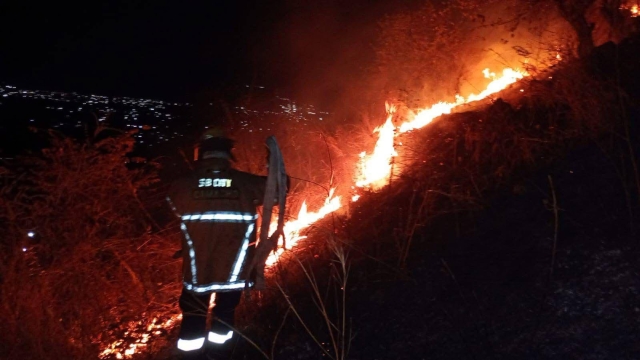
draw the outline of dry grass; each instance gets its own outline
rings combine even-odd
[[[536,170],[562,158],[570,149],[595,140],[617,165],[621,180],[631,199],[639,176],[630,169],[635,160],[626,110],[630,100],[612,77],[587,64],[568,63],[549,79],[531,81],[524,95],[496,101],[486,109],[443,117],[426,129],[403,136],[399,156],[403,173],[394,177],[392,186],[364,197],[350,209],[351,218],[346,225],[337,216],[317,224],[309,233],[310,239],[288,254],[268,280],[269,289],[245,302],[239,318],[239,329],[272,359],[290,342],[311,338],[321,347],[317,352],[339,360],[348,354],[349,331],[345,288],[351,262],[339,249],[348,249],[352,260],[373,259],[396,276],[408,268],[407,258],[417,242],[429,241],[429,233],[443,217],[454,218],[458,227],[482,208],[496,191],[522,192],[524,178]],[[11,358],[36,359],[94,359],[105,343],[128,336],[138,323],[175,311],[180,261],[170,258],[179,245],[179,232],[154,223],[151,209],[159,208],[162,199],[149,189],[156,184],[155,168],[148,163],[125,163],[134,141],[127,133],[81,143],[53,135],[52,146],[43,155],[23,158],[18,166],[0,168],[4,180],[0,193],[0,229],[4,235],[0,243],[0,331],[3,335],[0,352]],[[239,167],[260,174],[266,150],[261,146],[266,135],[275,134],[286,158],[288,173],[294,177],[288,211],[296,211],[304,199],[313,206],[322,202],[329,187],[338,186],[348,194],[358,151],[376,140],[369,135],[373,125],[330,129],[286,123],[269,133],[237,134]],[[37,234],[33,240],[25,235],[32,230]]]
[[[352,339],[352,326],[348,311],[347,287],[349,283],[350,264],[349,243],[334,236],[335,229],[331,221],[325,221],[310,231],[310,235],[313,241],[307,242],[285,253],[277,264],[268,271],[266,290],[252,292],[250,297],[245,298],[239,309],[238,317],[239,329],[245,338],[251,339],[251,347],[256,347],[255,358],[262,357],[273,359],[287,357],[287,350],[292,341],[301,341],[308,345],[302,345],[305,349],[301,356],[325,356],[332,359],[346,359]],[[240,349],[236,358],[253,358],[247,349]]]
[[[141,327],[157,313],[165,314],[168,307],[173,307],[172,297],[178,290],[175,280],[179,264],[171,256],[178,243],[177,237],[166,230],[159,229],[142,203],[147,200],[145,190],[157,182],[154,166],[148,163],[131,163],[127,155],[132,149],[133,139],[128,133],[105,137],[99,133],[85,144],[51,133],[51,147],[41,155],[22,158],[12,171],[17,175],[2,188],[0,215],[3,236],[2,280],[0,284],[0,299],[3,309],[0,313],[3,352],[11,358],[36,359],[77,359],[96,358],[105,345],[133,330],[131,325],[140,322]],[[27,235],[32,230],[33,238]]]
[[[404,144],[398,150],[403,172],[392,179],[393,185],[358,201],[352,212],[354,216],[347,229],[351,237],[361,238],[371,255],[401,269],[405,267],[407,255],[415,241],[428,241],[429,229],[437,224],[442,216],[453,216],[456,224],[455,234],[461,235],[461,219],[473,217],[476,212],[483,209],[489,197],[505,188],[516,194],[526,188],[525,180],[528,175],[563,158],[571,149],[595,142],[608,154],[619,169],[622,183],[632,200],[638,197],[633,166],[637,157],[629,145],[627,108],[630,103],[624,91],[616,82],[610,69],[614,64],[606,63],[605,71],[591,62],[581,62],[573,60],[559,66],[554,73],[547,74],[543,80],[533,80],[524,86],[524,95],[515,91],[503,94],[508,102],[498,98],[485,109],[442,117],[425,129],[404,135],[399,139]],[[600,57],[613,56],[610,52]]]

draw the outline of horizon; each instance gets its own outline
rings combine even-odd
[[[336,41],[333,35],[351,33],[357,24],[370,29],[383,13],[382,9],[389,6],[380,0],[372,2],[360,0],[344,4],[337,0],[330,0],[317,4],[300,4],[285,0],[266,3],[254,0],[229,3],[213,3],[202,0],[179,6],[170,1],[118,0],[85,4],[81,7],[68,3],[58,3],[35,7],[17,3],[8,5],[0,14],[0,21],[5,29],[0,35],[0,80],[24,88],[146,98],[158,98],[178,101],[221,94],[238,84],[259,84],[288,94],[305,97],[306,101],[337,96],[331,93],[339,90],[346,84],[336,75],[351,71],[355,63],[344,65],[356,38],[363,38],[358,32],[349,40]],[[371,57],[367,53],[354,63]],[[360,50],[368,48],[364,41]]]

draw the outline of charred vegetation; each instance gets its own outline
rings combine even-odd
[[[640,93],[637,64],[640,59],[640,39],[636,33],[615,44],[580,44],[577,58],[569,50],[552,48],[552,58],[566,56],[565,62],[548,62],[547,53],[528,69],[534,76],[477,104],[436,119],[429,127],[402,135],[396,166],[404,171],[391,171],[390,185],[376,191],[364,191],[360,200],[316,223],[303,233],[307,238],[272,267],[266,289],[244,298],[237,325],[239,335],[234,359],[310,359],[324,357],[335,359],[585,358],[637,358],[640,353],[636,336],[640,322],[638,250],[640,203],[639,143]],[[49,148],[0,166],[0,305],[0,354],[11,359],[112,359],[125,355],[143,359],[173,359],[180,262],[172,257],[180,241],[177,221],[169,220],[155,163],[131,157],[132,134],[99,132],[80,142],[50,132]],[[360,144],[371,142],[375,112],[363,111],[361,124],[341,123],[343,118],[321,125],[271,123],[281,145],[293,183],[289,205],[297,210],[303,202],[321,203],[335,185],[351,184]],[[415,33],[403,44],[380,48],[378,66],[395,70],[373,80],[407,108],[424,103],[425,88],[443,83],[437,91],[458,90],[448,73],[468,74],[467,64],[448,60],[441,52],[424,64],[419,60],[446,45],[430,38],[449,39],[459,54],[471,43],[446,17],[433,13],[430,19],[441,21],[435,35]],[[240,169],[261,173],[263,131],[237,135]],[[399,38],[424,18],[401,15],[385,19],[382,39]],[[463,0],[445,11],[447,17],[466,6]],[[239,120],[228,114],[229,128]],[[407,58],[416,61],[398,68]],[[426,96],[440,99],[436,91]],[[398,84],[411,84],[400,91]],[[517,55],[530,51],[522,47]]]

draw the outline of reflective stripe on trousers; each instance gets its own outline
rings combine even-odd
[[[211,293],[202,295],[190,293],[183,288],[179,303],[183,315],[180,330],[180,339],[177,345],[180,350],[185,351],[194,351],[202,348],[206,338],[212,345],[228,343],[233,336],[233,331],[217,319],[223,320],[226,324],[233,326],[235,310],[240,301],[242,291],[226,292],[216,293],[216,304],[213,309],[214,319],[210,330],[207,334],[206,323],[208,309]]]
[[[233,331],[229,330],[226,334],[222,334],[214,332],[215,331],[210,331],[207,338],[209,342],[211,342],[217,344],[223,344],[232,338],[233,334]]]
[[[203,337],[195,339],[191,340],[183,339],[182,338],[178,340],[177,347],[178,349],[186,352],[198,350],[202,348],[204,344],[205,338]]]

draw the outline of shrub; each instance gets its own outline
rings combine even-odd
[[[49,131],[50,146],[37,155],[24,156],[6,168],[6,180],[0,191],[0,230],[4,235],[0,242],[2,249],[0,271],[3,275],[0,281],[0,330],[4,336],[0,350],[11,358],[33,359],[96,358],[102,346],[111,340],[109,336],[129,326],[129,321],[139,321],[143,314],[150,315],[153,309],[168,303],[168,298],[178,291],[163,292],[178,271],[176,263],[171,261],[171,240],[178,241],[156,226],[140,200],[151,194],[151,187],[158,182],[155,164],[129,157],[134,145],[131,133],[118,133],[107,137],[105,129],[99,129],[91,139],[81,142]]]

